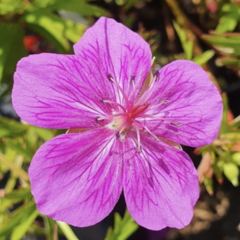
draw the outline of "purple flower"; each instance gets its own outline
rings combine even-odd
[[[61,220],[73,225],[82,227],[92,225],[102,220],[111,212],[123,189],[128,210],[137,223],[149,229],[158,230],[167,226],[181,228],[189,223],[193,214],[193,207],[199,196],[198,175],[190,158],[181,148],[179,144],[197,147],[209,144],[215,139],[219,131],[222,114],[221,98],[217,90],[203,70],[193,62],[182,60],[174,61],[152,75],[151,82],[146,91],[142,91],[145,80],[150,74],[152,56],[149,45],[138,35],[112,19],[100,18],[94,26],[88,29],[80,41],[74,45],[75,55],[44,54],[34,55],[24,58],[18,63],[12,96],[14,108],[22,119],[33,125],[47,128],[70,129],[70,133],[58,136],[47,142],[37,151],[30,165],[29,172],[32,190],[39,211],[57,220]],[[87,129],[83,132],[77,132],[76,129]]]

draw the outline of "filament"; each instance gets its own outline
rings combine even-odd
[[[108,76],[107,76],[109,80],[110,81],[115,84],[115,85],[120,92],[121,92],[123,97],[125,99],[127,106],[128,111],[130,108],[130,104],[128,98],[121,87],[118,83],[118,82],[115,81],[109,73]]]
[[[126,109],[120,104],[116,102],[109,100],[102,100],[103,103],[107,103],[115,105],[119,107],[125,112],[126,112]]]
[[[135,128],[137,136],[137,152],[140,153],[141,153],[141,146],[140,131],[138,125],[139,124],[135,121],[134,120],[133,124]]]

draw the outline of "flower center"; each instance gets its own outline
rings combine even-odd
[[[141,113],[142,115],[147,109],[149,105],[149,103],[142,103],[144,104],[140,104],[132,108],[132,110],[128,112],[128,111],[124,110],[126,111],[118,113],[113,113],[112,118],[113,116],[113,119],[110,125],[110,126],[119,132],[121,137],[120,140],[124,140],[125,136],[129,130],[131,130],[133,124],[134,126],[138,123],[137,122],[135,119],[138,117],[141,117]]]
[[[144,113],[146,109],[147,109],[150,104],[148,103],[143,103],[141,104],[140,104],[134,107],[130,113],[128,114],[129,118],[132,118],[133,119],[139,116],[143,113]]]
[[[150,103],[143,101],[137,104],[129,99],[121,87],[113,78],[109,73],[108,75],[108,80],[114,84],[115,88],[122,96],[124,100],[124,104],[121,104],[114,101],[108,100],[101,100],[103,103],[108,104],[111,108],[112,114],[106,117],[98,118],[97,121],[105,120],[103,124],[105,127],[116,130],[117,134],[116,135],[118,140],[124,141],[130,130],[136,132],[137,138],[136,144],[137,146],[137,151],[141,153],[140,134],[140,129],[145,129],[144,125],[139,121],[135,119],[142,117],[144,119],[144,115],[149,107]],[[135,76],[131,76],[130,83],[133,87],[133,91],[132,93],[136,100],[136,91],[134,83],[135,79]]]
[[[110,123],[107,124],[106,127],[113,129],[117,131],[117,135],[118,140],[123,141],[124,141],[129,131],[134,130],[136,131],[137,135],[137,151],[141,153],[140,136],[140,128],[142,128],[142,126],[140,122],[136,120],[136,118],[141,117],[142,114],[144,114],[150,104],[148,103],[143,103],[133,107],[130,111],[124,109],[124,111],[117,112],[113,112]]]
[[[146,121],[151,119],[163,121],[167,123],[177,127],[181,126],[181,123],[175,122],[170,120],[166,118],[168,112],[159,112],[153,115],[151,112],[160,106],[169,104],[170,101],[166,99],[159,99],[158,103],[151,104],[148,99],[151,94],[153,90],[154,83],[159,80],[159,75],[158,70],[150,80],[147,88],[141,90],[140,94],[138,93],[141,97],[137,96],[135,85],[135,75],[130,78],[130,84],[132,85],[133,89],[130,97],[126,95],[124,91],[117,81],[114,80],[111,74],[106,75],[108,79],[114,86],[116,92],[119,92],[122,97],[120,102],[111,100],[103,99],[99,100],[105,105],[105,109],[108,105],[108,107],[111,112],[111,114],[99,117],[96,118],[96,121],[103,127],[112,129],[116,131],[116,136],[119,141],[124,141],[129,132],[134,132],[137,134],[132,139],[136,144],[137,152],[141,153],[141,140],[140,131],[142,133],[151,135],[156,141],[159,141],[159,137],[156,136],[146,125]]]

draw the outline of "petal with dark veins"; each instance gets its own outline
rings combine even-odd
[[[165,227],[182,228],[189,224],[193,215],[193,208],[199,196],[199,189],[197,172],[191,160],[187,154],[181,150],[175,148],[162,142],[157,142],[145,135],[141,135],[142,152],[140,154],[136,152],[136,147],[130,139],[126,140],[124,159],[124,191],[127,207],[131,215],[138,224],[149,229],[158,230],[165,228]]]
[[[159,80],[154,84],[152,92],[146,100],[147,102],[151,103],[148,109],[147,114],[154,116],[156,118],[148,118],[145,122],[147,127],[158,136],[165,138],[184,145],[198,147],[212,143],[217,136],[220,128],[223,107],[221,97],[217,89],[210,80],[207,74],[203,69],[193,62],[184,60],[177,60],[163,67],[159,72]],[[145,96],[143,95],[139,100],[143,99]]]
[[[110,82],[109,81],[107,76],[110,74],[114,81],[118,83],[128,98],[130,102],[134,101],[137,97],[141,90],[145,80],[150,72],[152,55],[149,44],[143,40],[143,38],[120,23],[118,23],[112,19],[102,17],[96,22],[94,26],[88,29],[78,43],[74,45],[74,50],[80,65],[84,70],[85,75],[89,76],[88,80],[85,78],[87,85],[91,85],[99,90],[99,92],[106,90],[111,91],[115,98],[111,99],[121,104],[126,104],[125,100],[119,90],[116,86],[108,86],[106,82]]]
[[[116,141],[115,132],[107,129],[97,129],[78,134],[73,133],[61,135],[47,142],[39,148],[32,161],[29,169],[29,173],[31,185],[31,190],[35,200],[38,210],[42,213],[49,216],[55,220],[63,221],[75,226],[83,227],[92,225],[100,221],[110,213],[118,200],[122,190],[122,160],[118,150],[118,142]]]

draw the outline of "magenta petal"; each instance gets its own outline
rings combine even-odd
[[[146,124],[151,131],[160,136],[188,146],[198,147],[209,144],[217,137],[220,127],[223,106],[221,97],[217,89],[211,81],[205,71],[196,64],[190,61],[182,60],[177,60],[165,66],[160,72],[159,80],[154,85],[154,89],[147,101],[151,103],[154,108],[147,113],[165,118],[165,120],[154,119],[146,121]],[[162,100],[165,104],[160,104]],[[159,105],[155,107],[154,105]]]
[[[69,134],[61,135],[47,142],[38,150],[33,159],[30,166],[29,171],[31,186],[31,190],[36,202],[38,210],[42,213],[51,217],[56,220],[64,221],[72,225],[82,227],[92,225],[100,221],[110,213],[118,200],[122,190],[122,159],[115,153],[116,138],[114,132],[106,129],[97,129],[78,134]]]
[[[195,167],[187,154],[162,142],[156,142],[147,136],[141,135],[142,151],[140,154],[136,152],[136,148],[132,146],[132,141],[126,142],[126,150],[124,164],[124,193],[128,210],[138,224],[149,229],[158,230],[165,228],[165,227],[182,228],[187,225],[191,221],[193,214],[193,208],[199,196],[198,176]]]
[[[149,72],[151,67],[151,60],[152,56],[149,44],[142,39],[137,33],[135,33],[123,25],[111,19],[102,17],[97,21],[93,27],[89,28],[77,44],[74,45],[74,49],[79,61],[84,69],[86,75],[92,77],[87,80],[86,77],[86,84],[96,84],[96,88],[108,90],[110,96],[116,94],[115,99],[119,103],[123,103],[125,101],[117,88],[111,82],[111,86],[106,88],[106,82],[109,82],[108,75],[112,77],[114,81],[117,81],[131,102],[136,98],[142,87],[143,83]],[[136,91],[133,90],[135,85]]]
[[[12,95],[13,105],[16,111],[21,118],[31,124],[42,127],[63,129],[70,128],[87,128],[96,127],[96,117],[103,114],[102,105],[100,101],[101,97],[97,95],[93,88],[84,84],[79,73],[81,70],[76,67],[77,61],[74,56],[55,54],[39,54],[37,55],[32,55],[19,61],[14,77],[14,83]]]

